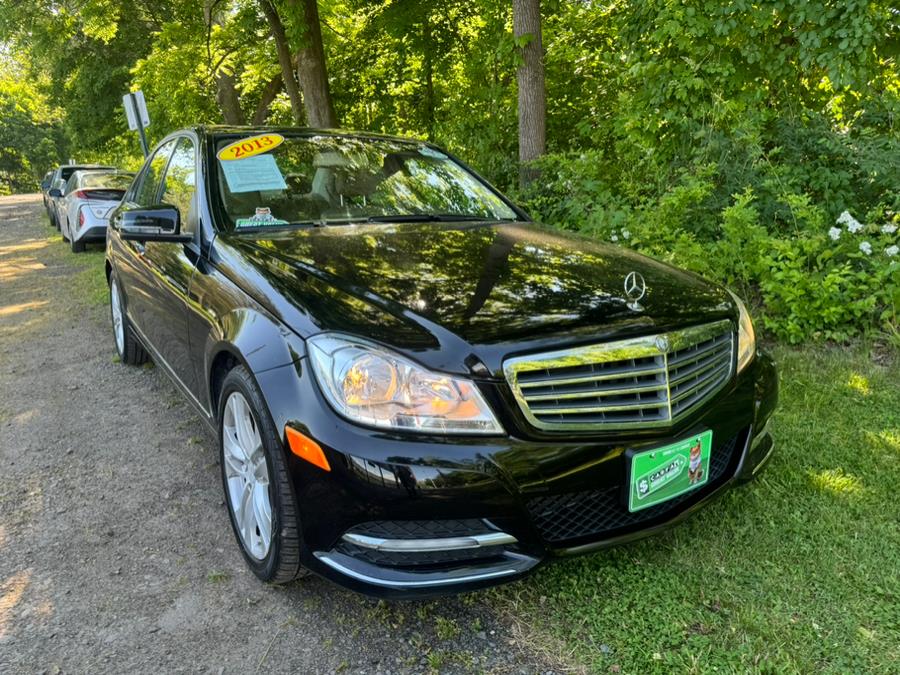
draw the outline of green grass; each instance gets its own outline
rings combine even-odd
[[[81,253],[73,254],[69,244],[62,239],[62,235],[48,224],[47,229],[51,255],[61,262],[74,266],[76,270],[70,280],[70,285],[76,298],[88,305],[95,306],[104,306],[108,304],[108,287],[106,281],[104,269],[105,251],[102,246],[95,244],[89,244],[87,250]]]
[[[777,349],[782,388],[781,406],[774,423],[777,451],[758,481],[730,493],[683,525],[656,538],[585,557],[569,559],[547,567],[528,582],[497,591],[501,604],[527,625],[530,640],[595,672],[654,673],[683,672],[897,672],[900,654],[900,364],[875,365],[865,349],[846,350],[812,347],[800,350]]]

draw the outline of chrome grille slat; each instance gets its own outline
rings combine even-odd
[[[525,393],[524,397],[528,402],[559,399],[570,399],[596,397],[600,398],[612,395],[618,395],[640,393],[662,390],[666,389],[665,383],[654,382],[647,385],[622,388],[609,387],[605,388],[600,388],[584,389],[569,391],[565,390],[558,392],[534,395],[529,393]]]
[[[680,350],[678,354],[671,355],[668,360],[670,369],[673,367],[678,367],[703,357],[704,355],[721,347],[730,345],[730,341],[729,337],[724,335],[719,338],[714,339],[687,349]]]
[[[676,363],[668,362],[668,371],[671,378],[672,372],[678,372],[690,368],[693,364],[705,362],[711,359],[715,359],[724,352],[730,351],[730,345],[727,343],[718,345],[714,348],[691,354],[689,358],[682,359]]]
[[[563,407],[531,407],[531,411],[537,415],[547,413],[556,414],[581,413],[619,412],[631,410],[640,410],[648,408],[660,408],[668,405],[667,400],[658,400],[654,402],[645,401],[629,404],[618,404],[593,406]]]
[[[715,372],[709,374],[709,378],[702,379],[690,384],[687,388],[679,392],[675,395],[671,396],[670,401],[674,404],[684,399],[694,392],[718,381],[720,375],[726,373],[726,364],[721,363]]]
[[[676,377],[672,377],[672,370],[669,371],[669,384],[670,388],[676,387],[680,384],[709,370],[721,366],[724,362],[722,356],[726,355],[726,352],[721,352],[706,360],[692,364],[692,366],[684,371],[679,370]],[[728,355],[730,355],[730,350],[726,350]]]
[[[621,378],[624,376],[636,376],[661,374],[665,373],[665,367],[655,367],[653,368],[632,369],[624,368],[615,372],[598,375],[589,375],[560,379],[555,379],[551,376],[537,380],[526,380],[518,385],[522,388],[526,388],[540,386],[546,386],[551,383],[555,385],[580,383],[594,381],[603,381]]]
[[[733,372],[735,334],[732,321],[723,321],[667,333],[587,346],[530,356],[515,357],[504,361],[504,373],[527,420],[537,428],[552,430],[637,428],[669,425],[696,408],[725,386]]]

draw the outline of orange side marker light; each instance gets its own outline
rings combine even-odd
[[[330,466],[321,447],[314,441],[295,429],[289,426],[285,426],[285,431],[290,449],[295,455],[308,462],[326,471],[330,471]]]

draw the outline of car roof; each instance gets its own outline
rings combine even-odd
[[[92,167],[88,168],[83,168],[77,169],[74,174],[102,173],[110,175],[116,175],[120,174],[135,175],[135,172],[128,171],[112,167]]]

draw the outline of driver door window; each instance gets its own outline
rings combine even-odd
[[[133,202],[143,207],[159,205],[159,190],[164,168],[177,140],[173,139],[161,147],[154,155],[139,178],[139,183],[135,185]]]
[[[196,212],[195,200],[196,184],[196,169],[194,144],[189,138],[183,137],[178,139],[178,143],[167,168],[163,184],[164,193],[162,199],[162,203],[176,207],[179,211],[181,219],[181,232],[190,233],[195,230]]]

